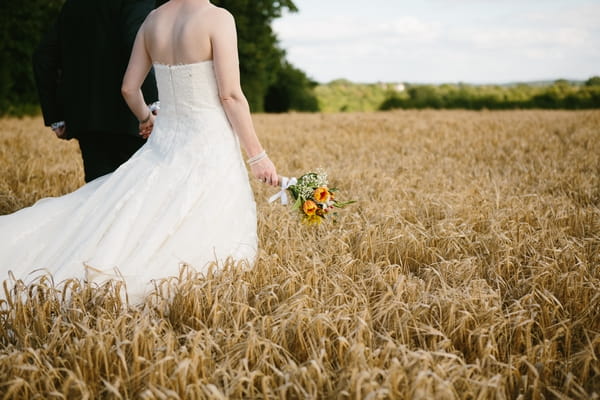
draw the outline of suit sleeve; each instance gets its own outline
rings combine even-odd
[[[125,0],[122,11],[121,20],[121,29],[122,41],[127,61],[128,62],[138,30],[147,16],[154,8],[155,4],[155,0]],[[145,101],[149,104],[158,100],[158,93],[153,69],[151,69],[142,86],[142,91],[144,95]]]
[[[53,123],[64,120],[64,113],[62,104],[59,95],[59,90],[61,71],[61,64],[58,27],[59,21],[57,20],[43,37],[33,55],[33,70],[45,125],[48,126]]]

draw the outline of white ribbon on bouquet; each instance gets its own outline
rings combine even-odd
[[[273,202],[280,198],[281,200],[281,204],[285,205],[289,204],[287,190],[291,186],[297,184],[297,178],[293,177],[291,178],[280,176],[281,186],[281,190],[277,193],[269,198],[269,203]]]

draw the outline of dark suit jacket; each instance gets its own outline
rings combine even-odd
[[[68,137],[77,137],[95,132],[138,135],[138,122],[127,106],[121,95],[121,85],[135,37],[140,26],[149,12],[154,8],[154,0],[67,0],[56,22],[42,40],[34,54],[33,64],[45,125],[62,120],[66,121]],[[158,98],[154,74],[152,70],[142,88],[147,103],[155,102]]]

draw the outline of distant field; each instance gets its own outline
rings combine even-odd
[[[321,112],[341,112],[345,111],[356,112],[399,109],[494,110],[533,110],[537,109],[574,110],[600,109],[600,77],[593,77],[584,82],[560,80],[500,85],[495,84],[481,85],[463,83],[433,84],[374,83],[368,84],[354,83],[343,79],[316,86],[314,90]]]
[[[352,112],[377,111],[391,93],[395,92],[396,84],[377,83],[371,84],[359,84],[343,80],[339,80],[325,84],[321,84],[315,87],[314,91],[318,101],[319,109],[323,112],[344,112],[348,111]]]
[[[488,112],[446,111],[398,111],[373,113],[254,115],[257,130],[282,175],[297,175],[317,167],[324,167],[342,196],[360,201],[340,213],[339,220],[315,228],[303,226],[289,209],[265,201],[275,191],[253,181],[259,214],[260,257],[253,271],[231,267],[206,277],[183,272],[181,278],[164,281],[156,295],[148,298],[143,309],[124,305],[117,294],[119,287],[91,288],[71,280],[64,289],[70,301],[50,289],[47,280],[20,290],[16,299],[0,305],[0,399],[46,398],[135,399],[253,398],[420,399],[600,399],[600,112],[532,111]],[[77,143],[57,141],[39,118],[3,119],[0,128],[0,213],[10,213],[43,197],[68,193],[83,183]]]

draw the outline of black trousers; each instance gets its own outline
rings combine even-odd
[[[99,177],[112,172],[131,157],[146,141],[144,138],[131,135],[120,135],[105,133],[94,132],[78,135],[79,146],[81,151],[84,165],[85,181],[89,182]]]

